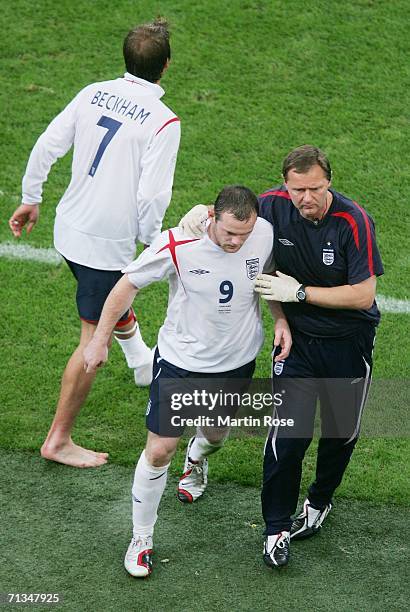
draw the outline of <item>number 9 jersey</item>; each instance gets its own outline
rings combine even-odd
[[[242,366],[255,358],[263,343],[263,331],[258,296],[254,291],[254,280],[259,272],[270,267],[273,239],[273,229],[270,223],[258,217],[252,232],[237,252],[231,253],[226,252],[209,238],[207,233],[200,239],[189,239],[177,228],[166,231],[132,263],[123,270],[132,284],[139,289],[167,277],[169,281],[169,303],[165,321],[159,332],[158,341],[159,352],[164,359],[180,368],[194,372],[205,373],[225,372]]]

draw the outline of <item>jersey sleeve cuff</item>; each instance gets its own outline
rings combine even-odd
[[[41,200],[37,201],[33,201],[32,198],[28,198],[22,197],[21,204],[33,206],[38,205],[43,201]]]

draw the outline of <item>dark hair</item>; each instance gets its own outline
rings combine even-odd
[[[254,213],[258,214],[258,201],[256,196],[251,190],[246,187],[238,185],[231,185],[223,188],[217,197],[214,205],[215,221],[219,219],[223,212],[230,212],[238,221],[248,221]]]
[[[282,169],[282,174],[286,182],[289,170],[293,170],[298,173],[307,173],[313,166],[318,165],[322,168],[328,180],[330,181],[332,172],[329,161],[323,151],[312,145],[304,145],[295,149],[289,153],[283,162]]]
[[[144,79],[151,82],[156,82],[160,79],[166,63],[170,59],[171,55],[168,26],[167,22],[162,19],[158,19],[153,22],[137,26],[128,33],[124,41],[123,48],[123,53],[127,71],[133,75]]]

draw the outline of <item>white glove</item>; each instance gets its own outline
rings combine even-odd
[[[179,228],[189,237],[201,238],[206,230],[206,222],[208,218],[208,207],[202,204],[198,204],[191,209],[181,220],[179,224]]]
[[[277,271],[275,276],[264,274],[258,274],[255,281],[254,288],[256,292],[260,293],[262,298],[266,300],[272,300],[282,302],[298,302],[298,298],[295,296],[297,291],[302,284],[294,278]]]

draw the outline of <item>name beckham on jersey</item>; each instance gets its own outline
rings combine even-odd
[[[139,119],[142,125],[152,112],[149,111],[145,112],[144,108],[140,107],[135,103],[129,108],[133,101],[131,101],[108,92],[97,91],[90,102],[93,106],[95,104],[101,108],[105,108],[110,111],[131,119],[135,121]]]

